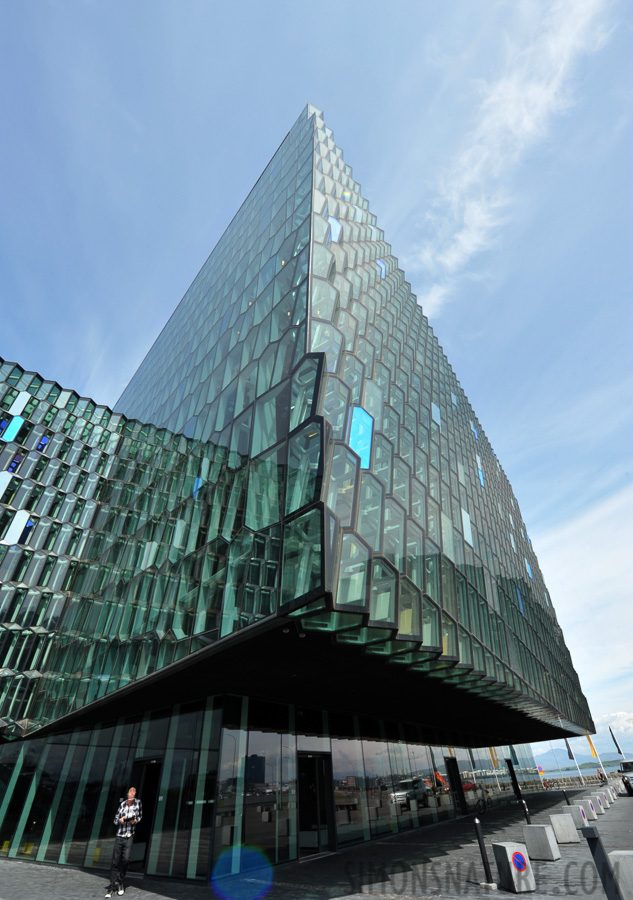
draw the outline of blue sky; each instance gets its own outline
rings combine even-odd
[[[226,4],[196,0],[46,0],[20,4],[0,0],[0,66],[4,140],[0,143],[0,354],[101,402],[112,405],[273,152],[307,101],[320,107],[428,315],[513,485],[599,730],[598,747],[608,750],[607,723],[633,748],[633,653],[630,640],[632,531],[631,200],[633,13],[628,3],[609,0],[407,2],[238,2]]]

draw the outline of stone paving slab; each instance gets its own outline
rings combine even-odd
[[[347,848],[335,854],[282,865],[272,869],[273,884],[268,892],[265,872],[223,881],[221,895],[210,885],[130,875],[125,900],[254,900],[259,895],[271,900],[364,900],[370,897],[405,900],[442,897],[446,900],[511,896],[506,892],[482,888],[483,870],[471,815]],[[0,900],[48,900],[54,898],[77,900],[104,898],[107,879],[103,872],[0,858]],[[561,859],[553,862],[532,862],[538,890],[527,895],[535,900],[571,896],[600,899],[606,897],[584,837],[579,844],[561,845]],[[481,819],[493,877],[497,876],[491,845],[498,841],[523,841],[524,815],[517,804],[488,811]],[[633,798],[620,798],[596,823],[607,851],[633,849]],[[566,805],[561,793],[551,791],[527,797],[533,824],[549,824],[549,814],[565,811]],[[584,792],[567,791],[571,801]]]

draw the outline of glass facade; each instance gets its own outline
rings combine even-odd
[[[0,358],[0,737],[0,854],[104,866],[111,805],[132,776],[156,802],[138,863],[152,873],[202,879],[216,863],[232,873],[245,864],[239,846],[259,846],[272,862],[431,821],[468,807],[484,787],[502,796],[509,779],[506,758],[532,783],[526,741],[593,731],[593,724],[509,481],[319,110],[308,105],[292,128],[112,410]],[[38,832],[32,834],[28,810],[37,811]]]

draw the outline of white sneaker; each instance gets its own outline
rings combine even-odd
[[[106,900],[107,900],[112,897],[112,893],[109,891],[107,891],[105,895]]]
[[[124,889],[121,885],[121,887],[119,887],[118,892],[117,892],[119,896],[122,896],[124,893]]]

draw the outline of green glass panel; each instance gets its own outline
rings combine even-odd
[[[282,604],[287,604],[322,587],[322,517],[321,510],[316,508],[284,525],[283,544],[282,592]]]
[[[283,445],[252,461],[250,467],[247,495],[245,525],[256,532],[279,521],[281,514],[285,467],[284,463],[285,447]]]

